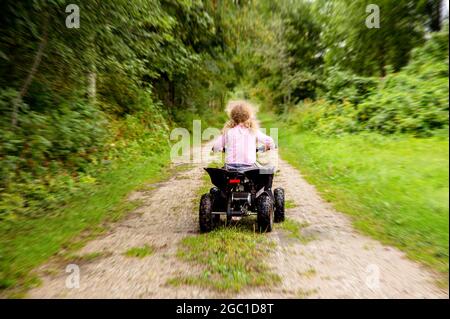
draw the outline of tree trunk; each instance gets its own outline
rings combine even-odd
[[[385,54],[385,49],[384,45],[381,45],[380,51],[379,62],[379,66],[380,76],[384,78],[386,75],[386,70],[385,65],[386,67]]]
[[[441,27],[441,15],[442,1],[432,0],[428,0],[426,8],[429,19],[429,27],[432,32],[440,31]]]
[[[96,52],[97,52],[96,47],[96,34],[95,32],[89,36],[90,45],[88,49],[88,55],[90,58],[90,65],[89,70],[87,76],[87,96],[90,103],[96,103],[97,81],[97,74],[96,61],[97,57]]]
[[[96,86],[97,74],[95,70],[95,68],[93,68],[93,70],[89,72],[88,77],[88,87],[87,91],[89,100],[91,103],[95,103],[96,101]]]
[[[44,51],[48,41],[48,15],[46,15],[44,19],[44,29],[42,37],[30,71],[19,93],[19,94],[13,102],[12,119],[11,121],[13,126],[15,127],[17,126],[18,108],[20,102],[27,93],[29,87],[34,77],[41,62]]]
[[[170,80],[169,85],[169,94],[170,98],[171,106],[174,107],[176,103],[176,93],[175,84],[174,82]]]

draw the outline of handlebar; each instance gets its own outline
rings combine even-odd
[[[270,149],[265,149],[267,148],[263,145],[256,148],[256,150],[257,153],[263,153],[269,150],[272,150]],[[226,148],[225,147],[222,149],[222,153],[225,153],[226,152]],[[276,147],[276,145],[274,149],[278,148]]]

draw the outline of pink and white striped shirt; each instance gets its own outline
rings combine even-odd
[[[214,143],[213,147],[213,151],[218,152],[222,151],[225,146],[226,151],[225,162],[227,164],[244,164],[251,165],[256,163],[256,149],[258,144],[263,144],[270,149],[274,149],[275,145],[273,139],[260,131],[254,133],[249,129],[240,124],[226,131],[226,133],[218,137]]]

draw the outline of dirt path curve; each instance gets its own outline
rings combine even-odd
[[[433,274],[408,259],[396,249],[385,246],[354,231],[348,218],[334,210],[318,196],[314,188],[303,179],[298,171],[282,160],[274,184],[285,188],[287,198],[292,200],[299,206],[287,210],[287,217],[302,223],[307,222],[310,226],[301,229],[304,235],[315,239],[305,243],[288,237],[285,231],[277,229],[268,236],[278,243],[268,262],[282,278],[282,283],[276,287],[247,289],[231,297],[244,298],[440,298],[448,298],[446,292],[439,290],[433,283]],[[100,257],[80,263],[80,288],[66,288],[66,280],[69,274],[65,272],[66,265],[61,265],[55,270],[51,264],[43,266],[41,270],[43,282],[41,286],[30,291],[27,297],[32,298],[211,298],[224,296],[214,291],[196,287],[172,287],[166,281],[178,275],[192,274],[198,269],[176,258],[177,244],[183,237],[198,234],[197,210],[194,206],[198,188],[202,185],[202,169],[199,165],[178,173],[169,180],[158,185],[156,189],[133,193],[130,198],[142,200],[142,206],[124,220],[115,224],[107,234],[88,243],[78,254],[83,255],[101,252]],[[123,255],[127,249],[147,245],[155,248],[154,253],[144,258],[131,258]]]

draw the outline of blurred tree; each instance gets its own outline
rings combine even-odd
[[[432,33],[441,30],[442,26],[443,18],[443,0],[420,0],[417,6],[418,10],[423,12],[427,19],[426,25]]]
[[[93,169],[89,164],[109,155],[107,139],[118,139],[123,145],[134,144],[127,139],[159,138],[159,143],[146,141],[145,145],[152,145],[155,151],[165,146],[167,122],[175,120],[184,124],[196,114],[206,115],[210,109],[224,106],[227,93],[235,83],[234,65],[230,62],[233,51],[229,48],[236,39],[232,17],[245,6],[244,2],[217,1],[217,13],[212,12],[211,1],[193,0],[117,0],[113,1],[91,0],[78,1],[80,12],[80,28],[67,28],[66,23],[68,0],[37,0],[19,1],[5,0],[0,2],[0,186],[0,207],[3,197],[14,193],[25,206],[33,195],[27,190],[20,191],[15,185],[28,185],[32,182],[43,189],[49,189],[48,180],[52,174],[76,176],[80,172]],[[141,145],[139,151],[147,152],[147,146]],[[160,108],[161,101],[165,108]]]
[[[284,0],[275,2],[263,0],[252,5],[252,30],[254,35],[249,42],[241,41],[242,57],[248,74],[246,81],[262,83],[271,91],[270,104],[279,106],[277,110],[282,110],[283,105],[297,102],[302,99],[315,97],[317,87],[320,83],[320,76],[322,71],[324,48],[321,41],[321,26],[313,8],[314,4],[308,1],[294,1]]]
[[[322,7],[321,12],[331,18],[322,20],[324,33],[323,40],[328,50],[325,57],[328,66],[334,66],[338,65],[344,68],[348,68],[361,75],[386,75],[386,66],[390,65],[396,72],[408,62],[411,50],[423,42],[426,22],[426,13],[421,9],[420,2],[405,0],[392,1],[388,0],[383,0],[376,2],[380,9],[380,28],[368,28],[365,23],[367,15],[366,6],[372,3],[368,0],[338,0],[331,2],[319,0],[318,7]]]

